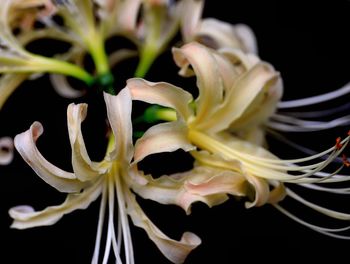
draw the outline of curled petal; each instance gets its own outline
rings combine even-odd
[[[120,62],[133,57],[136,57],[138,53],[136,52],[138,51],[127,49],[121,49],[114,52],[109,55],[109,64],[111,68],[115,66],[120,63]]]
[[[197,78],[197,86],[199,89],[199,95],[196,100],[197,104],[196,122],[199,123],[206,119],[208,119],[210,114],[214,111],[221,102],[223,95],[223,87],[221,78],[218,71],[218,67],[215,59],[211,51],[204,46],[194,42],[192,42],[183,46],[181,49],[173,49],[173,55],[175,62],[181,69],[180,73],[185,73],[190,65],[192,66]]]
[[[270,190],[269,192],[269,186],[266,180],[249,174],[249,173],[244,174],[251,185],[254,189],[254,201],[252,202],[246,202],[245,204],[246,208],[250,208],[256,206],[261,206],[268,202]]]
[[[76,98],[81,97],[84,93],[84,91],[75,89],[70,85],[67,79],[67,76],[64,75],[52,74],[51,73],[50,78],[51,82],[53,87],[58,94],[63,97],[68,98]]]
[[[131,91],[127,88],[122,89],[117,96],[109,95],[111,94],[104,93],[104,98],[106,103],[107,109],[107,113],[110,125],[112,129],[115,139],[114,150],[110,154],[110,159],[124,160],[130,163],[133,155],[132,128],[131,117],[132,101],[130,92]]]
[[[268,203],[272,204],[276,204],[283,200],[286,196],[286,189],[283,183],[279,182],[277,182],[276,185],[276,187],[271,191],[269,196]]]
[[[137,141],[135,146],[134,163],[136,163],[140,161],[149,155],[164,152],[172,152],[182,148],[185,151],[189,151],[195,149],[195,148],[189,141],[187,137],[187,127],[181,122],[178,121],[174,122],[162,123],[154,126],[147,130],[143,136]]]
[[[0,138],[0,165],[6,165],[10,163],[12,161],[13,157],[13,141],[11,138],[7,137],[2,137],[4,138]]]
[[[133,221],[134,225],[144,229],[149,237],[156,245],[166,258],[168,258],[171,262],[176,263],[183,263],[188,254],[195,248],[201,244],[201,240],[198,236],[193,233],[189,232],[185,232],[182,236],[181,240],[179,241],[174,240],[165,235],[159,228],[154,225],[151,221],[145,214],[137,203],[134,196],[131,193],[129,197],[128,208],[128,213]]]
[[[16,136],[14,142],[17,150],[23,158],[32,168],[37,174],[41,178],[47,183],[61,192],[66,192],[70,193],[74,192],[78,192],[88,185],[88,183],[84,183],[78,180],[74,174],[62,170],[47,161],[41,154],[38,150],[35,143],[40,136],[43,132],[43,126],[38,122],[34,122],[30,128],[30,129]]]
[[[189,108],[189,104],[193,99],[192,95],[180,88],[167,83],[156,83],[150,82],[140,79],[135,78],[127,81],[127,86],[130,90],[132,95],[133,100],[138,100],[153,104],[156,104],[175,109],[182,119],[186,119],[193,114],[193,110]]]
[[[27,206],[19,206],[11,208],[9,211],[10,216],[14,219],[14,221],[11,226],[12,228],[21,229],[32,228],[32,227],[53,225],[58,221],[66,214],[70,213],[78,209],[85,209],[94,201],[98,198],[101,193],[102,189],[101,179],[93,185],[85,189],[82,193],[76,194],[69,194],[63,204],[56,206],[51,206],[41,211],[34,211],[33,207]]]
[[[67,118],[70,142],[72,150],[72,164],[75,176],[81,181],[88,181],[94,179],[100,175],[105,173],[109,167],[107,163],[103,162],[97,163],[91,161],[87,152],[81,129],[81,122],[85,119],[87,112],[87,104],[69,104],[67,111]]]

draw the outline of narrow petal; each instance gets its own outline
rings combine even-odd
[[[12,161],[13,157],[13,141],[11,138],[7,137],[2,137],[4,138],[0,138],[0,165],[6,165],[10,163]]]
[[[182,148],[185,151],[190,151],[196,148],[191,144],[187,138],[187,129],[186,125],[181,122],[177,121],[176,122],[162,123],[154,126],[147,130],[143,136],[137,141],[135,146],[134,163],[136,163],[140,161],[149,155],[164,152],[172,152]]]
[[[145,214],[137,203],[135,199],[134,195],[130,194],[128,198],[128,212],[135,226],[137,226],[145,230],[150,239],[154,242],[159,249],[167,259],[174,263],[183,263],[190,252],[194,249],[201,244],[201,239],[193,233],[189,232],[185,232],[182,236],[180,241],[173,240],[164,234],[159,228],[154,225],[151,221]]]
[[[82,121],[86,118],[87,110],[87,104],[69,104],[67,111],[67,119],[69,135],[70,142],[72,150],[72,164],[74,173],[77,179],[81,181],[89,181],[103,174],[107,171],[110,166],[109,164],[103,161],[100,163],[92,162],[89,157],[86,148],[81,129],[81,125]]]
[[[193,40],[194,37],[196,32],[197,32],[200,21],[202,14],[204,5],[204,1],[193,0],[190,0],[186,1],[182,1],[182,5],[181,8],[182,12],[181,19],[181,30],[184,41],[187,43]]]
[[[115,144],[114,149],[110,155],[110,159],[124,160],[130,163],[133,155],[132,130],[131,115],[132,105],[132,101],[130,92],[131,91],[127,88],[122,89],[117,96],[109,95],[111,94],[104,93],[104,98],[106,103],[108,119],[114,135],[115,139]]]
[[[197,86],[199,90],[199,95],[196,100],[197,104],[196,123],[199,123],[206,119],[208,119],[210,115],[222,101],[224,92],[222,82],[221,76],[219,75],[217,63],[213,55],[209,49],[202,45],[194,42],[192,42],[183,46],[181,49],[173,49],[173,55],[175,62],[181,69],[180,73],[186,72],[190,64],[192,66],[197,78]]]
[[[51,83],[56,92],[61,96],[67,98],[77,98],[83,96],[85,92],[82,90],[78,90],[72,87],[69,83],[66,76],[65,75],[51,74],[50,77]]]
[[[36,147],[35,143],[40,136],[43,132],[43,126],[38,122],[34,122],[30,129],[16,136],[14,142],[17,150],[28,164],[37,174],[40,177],[47,183],[61,192],[66,192],[70,193],[75,192],[79,192],[89,183],[84,183],[78,180],[74,174],[62,170],[47,161],[41,154]]]
[[[180,118],[187,120],[193,114],[193,110],[189,107],[189,103],[193,101],[192,95],[180,88],[167,83],[155,83],[146,81],[142,79],[138,79],[134,78],[127,81],[127,86],[130,90],[132,95],[133,100],[138,100],[153,104],[156,104],[175,109],[180,116]]]
[[[85,209],[94,201],[98,198],[102,191],[102,187],[101,180],[96,182],[91,186],[85,189],[82,193],[76,194],[69,194],[63,204],[56,206],[51,206],[41,211],[34,211],[33,207],[27,206],[19,206],[11,208],[9,211],[10,216],[14,219],[14,221],[11,226],[12,228],[21,229],[32,228],[32,227],[53,225],[58,221],[66,214],[70,213],[78,209]]]

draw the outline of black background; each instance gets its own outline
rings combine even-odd
[[[249,1],[214,1],[210,0],[206,2],[205,15],[218,18],[233,23],[245,23],[252,27],[257,36],[260,58],[273,64],[276,69],[281,72],[285,87],[284,99],[300,98],[339,88],[349,81],[350,43],[349,39],[350,25],[348,18],[350,11],[350,1]],[[329,238],[307,229],[289,219],[270,206],[246,210],[241,202],[231,199],[226,203],[211,209],[202,204],[194,204],[191,216],[187,217],[181,209],[171,206],[162,206],[152,202],[139,199],[140,203],[155,224],[167,234],[178,239],[183,231],[191,231],[202,237],[202,245],[190,254],[186,263],[229,263],[261,261],[271,262],[298,261],[331,257],[333,261],[340,260],[347,256],[347,252],[350,242]],[[32,205],[37,209],[61,203],[65,196],[47,185],[16,154],[14,162],[10,166],[0,167],[1,186],[0,196],[0,235],[2,263],[90,263],[94,245],[98,214],[98,202],[93,203],[88,209],[74,212],[66,216],[55,225],[20,231],[7,228],[11,222],[7,212],[10,207],[22,204]],[[66,107],[72,101],[57,96],[50,86],[46,76],[40,79],[25,83],[13,95],[0,113],[0,136],[13,136],[29,128],[32,122],[36,120],[43,123],[45,132],[37,145],[47,159],[58,166],[70,170],[70,152],[66,122]],[[83,127],[89,152],[94,160],[102,157],[105,145],[104,111],[99,97],[91,95],[73,102],[89,102],[88,118]],[[143,231],[137,228],[132,228],[135,250],[136,263],[168,263],[148,238]],[[173,66],[169,51],[159,59],[152,69],[147,78],[154,81],[168,81],[180,85],[189,85],[195,82],[183,81],[176,74],[177,68]],[[150,159],[144,166],[158,174],[180,168],[185,169],[190,167],[190,159],[182,160],[175,154]],[[333,144],[335,135],[329,133],[318,135],[290,135],[299,141],[320,150]],[[331,198],[325,202],[326,206],[330,201],[340,209],[350,212],[348,197],[338,197],[338,200]],[[290,155],[289,150],[277,144],[270,146],[281,157]],[[43,43],[40,47],[40,52],[48,52],[51,48]],[[123,74],[117,75],[118,81],[122,87],[124,81]],[[304,214],[302,208],[299,213]]]

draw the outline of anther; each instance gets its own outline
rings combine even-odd
[[[343,153],[342,158],[343,163],[346,167],[350,167],[350,163],[346,155],[344,154]]]
[[[337,137],[339,138],[336,138],[336,145],[335,146],[337,150],[340,150],[343,146],[341,142],[341,137]]]

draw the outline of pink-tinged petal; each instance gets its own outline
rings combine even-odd
[[[129,88],[125,88],[121,90],[117,96],[109,95],[111,94],[104,93],[104,98],[106,103],[108,119],[114,135],[115,139],[115,144],[114,149],[110,155],[110,159],[117,159],[120,161],[124,161],[131,162],[133,155],[132,130],[131,116],[132,104],[132,100]]]
[[[218,132],[228,128],[231,124],[240,118],[250,107],[256,103],[258,105],[267,93],[270,88],[274,86],[280,75],[273,69],[273,67],[265,63],[259,63],[242,75],[225,97],[224,102],[220,108],[214,114],[211,119],[208,119],[200,125],[200,128],[212,132]]]
[[[14,141],[16,149],[27,163],[37,174],[41,178],[47,183],[61,192],[73,193],[74,192],[79,192],[89,184],[85,183],[78,180],[74,174],[62,170],[47,161],[41,154],[38,150],[35,143],[40,136],[43,132],[43,126],[38,122],[34,122],[30,129],[16,136]]]
[[[173,49],[173,56],[176,64],[184,71],[191,65],[197,77],[197,84],[199,91],[199,95],[196,100],[197,106],[196,118],[195,123],[200,123],[209,118],[210,115],[222,101],[224,91],[221,78],[218,71],[218,67],[215,59],[211,51],[203,45],[193,42],[183,46],[181,49]]]
[[[193,169],[183,173],[174,174],[170,176],[164,176],[154,179],[149,175],[143,176],[145,182],[141,184],[136,182],[132,183],[132,190],[145,199],[150,199],[162,204],[174,204],[179,206],[185,210],[187,214],[191,214],[191,205],[196,202],[202,202],[211,207],[225,202],[228,198],[227,194],[231,194],[237,196],[245,196],[247,191],[247,182],[243,175],[232,171],[222,169],[218,169],[208,166],[197,166]]]
[[[202,14],[204,5],[204,1],[192,0],[186,0],[181,2],[182,6],[181,7],[181,29],[183,38],[186,43],[192,41],[198,29],[198,28]]]
[[[86,148],[81,129],[81,124],[86,117],[87,111],[87,104],[69,104],[67,111],[67,119],[69,135],[70,142],[72,150],[72,164],[74,173],[77,179],[81,181],[90,181],[103,174],[107,171],[110,166],[111,165],[103,161],[100,163],[92,162],[89,157]]]
[[[137,21],[138,15],[142,2],[141,0],[133,0],[131,1],[123,1],[116,7],[119,9],[117,18],[118,20],[118,26],[121,31],[132,32],[136,31],[137,29]]]
[[[98,198],[101,193],[102,189],[101,179],[100,181],[96,182],[91,186],[85,189],[82,193],[76,194],[69,194],[63,204],[56,206],[51,206],[41,211],[35,211],[32,207],[28,206],[18,206],[14,207],[9,210],[9,214],[14,220],[11,226],[13,228],[20,229],[24,229],[41,226],[47,226],[55,224],[58,221],[65,215],[79,209],[85,209],[94,201]]]
[[[183,263],[190,252],[194,249],[201,244],[201,240],[198,236],[193,233],[189,232],[184,233],[179,241],[174,240],[165,235],[159,228],[152,223],[152,222],[145,214],[137,203],[134,195],[130,194],[128,197],[128,212],[135,226],[137,226],[145,230],[149,238],[155,243],[158,248],[167,259],[174,263]]]
[[[187,137],[187,128],[185,124],[181,122],[177,121],[176,122],[162,123],[154,126],[147,130],[143,136],[137,141],[135,146],[134,163],[138,163],[147,156],[153,154],[165,152],[172,152],[182,148],[185,151],[190,151],[196,148],[189,141]]]
[[[25,81],[28,76],[28,74],[15,74],[9,73],[11,74],[4,74],[4,75],[0,77],[0,111],[6,101],[20,84],[24,81]]]
[[[9,137],[2,137],[4,138],[0,138],[0,165],[5,165],[10,164],[13,158],[13,140]]]
[[[167,83],[160,82],[160,83],[149,82],[142,79],[135,78],[127,80],[127,86],[130,90],[132,95],[133,100],[138,100],[153,104],[156,104],[175,109],[181,118],[186,120],[193,114],[193,110],[189,107],[189,103],[193,101],[192,95],[180,88]]]

